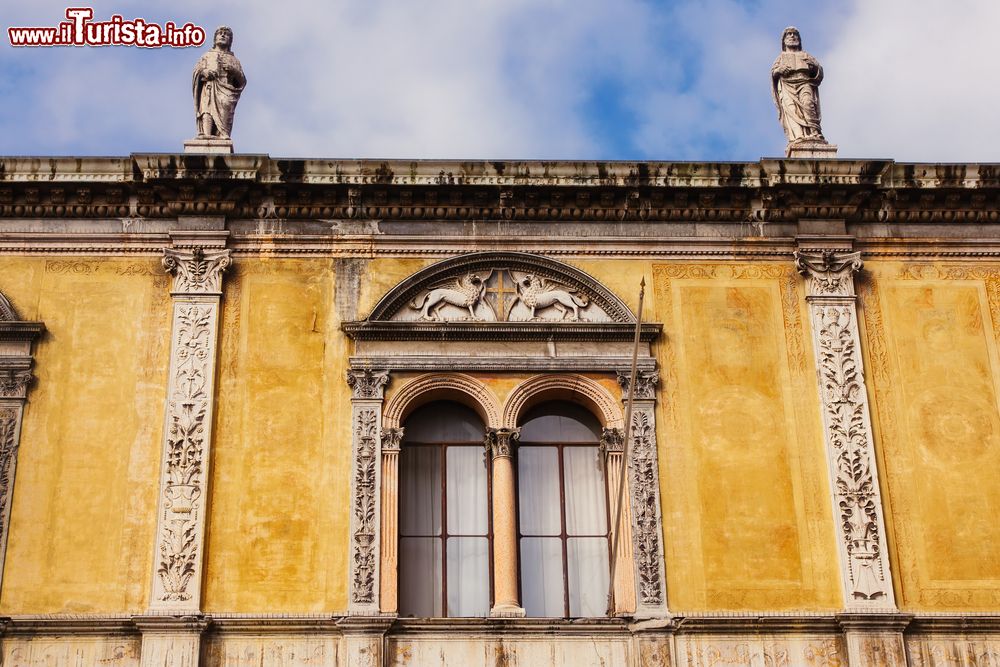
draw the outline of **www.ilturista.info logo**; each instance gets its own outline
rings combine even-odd
[[[92,21],[94,13],[91,7],[72,7],[65,10],[66,20],[53,27],[11,27],[7,30],[11,46],[19,47],[66,46],[136,46],[148,48],[171,47],[179,48],[203,45],[207,33],[204,29],[189,22],[180,27],[170,20],[163,25],[148,22],[140,18],[126,20],[120,15],[114,15],[107,21]]]

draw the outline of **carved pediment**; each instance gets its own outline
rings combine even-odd
[[[634,328],[635,316],[620,298],[584,272],[565,264],[541,256],[512,252],[481,252],[447,259],[417,272],[389,291],[378,303],[367,320],[343,324],[344,330],[354,338],[416,338],[473,339],[510,337],[514,339],[558,338],[583,340],[616,339]],[[660,327],[644,326],[645,338],[653,337]]]

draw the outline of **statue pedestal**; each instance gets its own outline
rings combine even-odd
[[[817,141],[801,141],[788,144],[786,148],[786,157],[794,159],[809,158],[836,158],[838,148],[836,145]]]
[[[195,138],[184,141],[184,153],[209,154],[231,154],[234,152],[232,139],[212,138]]]

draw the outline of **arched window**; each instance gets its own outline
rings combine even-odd
[[[605,478],[600,449],[601,426],[596,418],[584,408],[569,402],[548,402],[533,408],[523,417],[518,448],[518,509],[521,574],[521,601],[528,617],[592,617],[606,615],[609,574],[609,522]]]
[[[491,532],[489,506],[490,487],[483,447],[484,423],[474,411],[458,403],[440,401],[425,405],[413,412],[404,423],[405,433],[399,460],[399,615],[418,617],[487,616],[489,611],[491,594]]]

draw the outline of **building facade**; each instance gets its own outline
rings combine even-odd
[[[275,665],[787,665],[1000,666],[1000,242],[1000,167],[984,164],[908,164],[873,160],[767,159],[750,163],[353,161],[273,159],[264,155],[135,154],[121,158],[0,158],[0,606],[2,665],[226,666]]]

